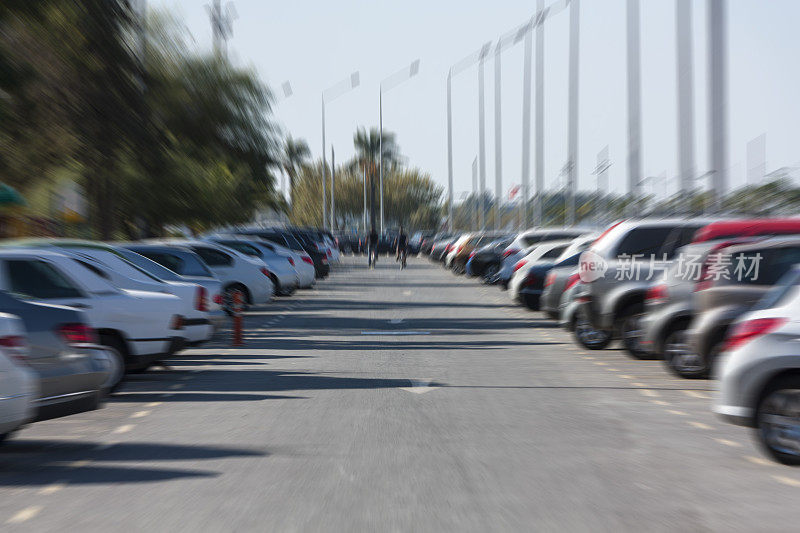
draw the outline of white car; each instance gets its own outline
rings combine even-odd
[[[450,269],[456,255],[462,248],[475,234],[470,233],[466,233],[457,239],[450,248],[447,254],[444,262],[446,267]]]
[[[31,248],[7,248],[0,251],[0,288],[32,301],[78,308],[85,312],[91,325],[97,332],[101,344],[113,348],[124,355],[127,370],[143,370],[154,362],[173,355],[186,342],[180,330],[182,326],[181,302],[175,295],[118,288],[98,274],[85,262],[55,251]]]
[[[6,313],[0,313],[0,442],[4,441],[14,432],[33,419],[36,414],[36,401],[39,396],[39,376],[25,363],[28,353],[28,346],[23,322],[17,317]]]
[[[759,442],[768,454],[783,464],[800,465],[800,267],[795,266],[754,308],[731,325],[718,364],[719,390],[714,402],[714,411],[732,423],[754,428]]]
[[[285,254],[277,253],[269,244],[236,236],[216,236],[209,237],[209,241],[254,258],[260,259],[264,263],[271,274],[271,278],[276,288],[276,293],[284,296],[292,294],[297,288],[299,284],[299,276],[295,266],[295,261],[291,254]]]
[[[211,303],[205,288],[197,284],[183,281],[164,281],[133,264],[112,247],[98,243],[61,242],[54,240],[49,244],[67,255],[86,261],[98,271],[101,275],[118,288],[166,293],[176,295],[182,303],[180,313],[183,318],[183,326],[180,332],[189,346],[198,346],[210,340],[215,330],[208,318],[209,305],[219,305]]]
[[[580,236],[591,232],[591,230],[576,228],[555,229],[546,229],[528,230],[521,232],[503,252],[502,256],[503,260],[498,276],[498,280],[505,288],[513,275],[513,268],[519,260],[525,257],[531,250],[533,246],[539,243],[556,240],[574,239]]]
[[[311,288],[315,283],[315,271],[313,261],[307,253],[303,252],[298,252],[287,247],[277,244],[273,242],[259,239],[253,239],[263,246],[279,254],[292,258],[292,263],[298,275],[298,288]]]
[[[244,295],[246,305],[262,305],[270,302],[275,292],[275,288],[270,276],[270,272],[261,260],[253,258],[231,249],[207,241],[197,240],[176,240],[144,241],[148,243],[156,243],[166,245],[173,245],[189,249],[198,255],[212,272],[221,281],[223,294],[229,299],[235,291],[241,291]]]
[[[531,251],[514,265],[514,270],[509,283],[509,297],[516,302],[521,302],[521,297],[520,290],[531,268],[543,261],[555,262],[564,252],[570,246],[571,241],[561,240],[556,241],[550,241],[533,246]]]

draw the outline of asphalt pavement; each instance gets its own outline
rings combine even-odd
[[[363,257],[345,257],[329,278],[311,289],[253,311],[245,318],[245,348],[231,348],[227,334],[206,347],[186,351],[164,368],[134,376],[102,410],[32,425],[0,449],[0,525],[4,531],[793,531],[800,522],[800,470],[776,464],[763,457],[747,430],[721,422],[710,410],[713,382],[672,379],[657,361],[634,361],[615,349],[587,353],[551,322],[510,302],[505,292],[450,273],[422,258],[410,258],[408,269],[400,271],[393,259],[384,258],[370,271]]]

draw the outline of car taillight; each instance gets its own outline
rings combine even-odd
[[[208,311],[207,292],[205,288],[201,286],[198,286],[196,291],[195,300],[195,308],[197,311],[206,312]]]
[[[570,289],[574,286],[579,282],[580,282],[580,275],[577,273],[571,274],[567,281],[564,289],[565,291]]]
[[[91,344],[96,344],[97,340],[93,329],[87,325],[82,323],[68,323],[60,325],[57,332],[68,345]]]
[[[660,284],[649,287],[645,295],[645,301],[649,303],[653,303],[665,300],[667,297],[668,293],[666,284]]]
[[[475,250],[474,252],[473,250],[469,255],[469,259],[472,259],[476,254]]]
[[[173,330],[179,330],[183,329],[184,324],[184,320],[183,316],[179,315],[173,315],[173,316],[170,322],[169,328]]]
[[[261,267],[260,270],[261,273],[268,277],[270,277],[271,274],[269,270],[265,267]]]
[[[0,337],[0,347],[2,347],[7,355],[15,362],[21,365],[28,365],[28,350],[27,339],[21,335],[10,335]]]
[[[735,349],[756,338],[767,334],[784,325],[789,320],[786,318],[761,318],[746,321],[735,325],[731,333],[728,337],[723,347],[723,351],[727,351]]]
[[[287,259],[291,266],[295,266],[295,263],[293,258],[292,257],[288,257]]]
[[[213,298],[214,303],[218,305],[223,305],[224,301],[224,298],[222,294],[216,294]]]
[[[521,260],[517,262],[514,266],[513,271],[515,272],[522,268],[526,263],[527,265],[527,260],[525,259],[521,259]]]
[[[451,244],[447,244],[444,249],[444,252],[445,254],[449,252],[451,248]]]
[[[302,256],[301,259],[305,263],[313,265],[313,262],[310,256]]]
[[[509,256],[517,254],[520,251],[517,249],[507,249],[502,253],[503,258],[509,257]]]
[[[544,283],[544,287],[548,287],[554,283],[555,279],[556,276],[554,272],[550,272],[546,277]]]

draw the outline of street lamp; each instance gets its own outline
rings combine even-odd
[[[355,71],[348,77],[335,84],[322,92],[321,98],[322,120],[322,220],[322,227],[326,228],[327,211],[326,196],[327,198],[326,183],[327,179],[325,129],[325,106],[326,102],[330,102],[359,86],[360,80],[359,72]]]
[[[382,99],[383,93],[388,91],[418,74],[420,61],[421,60],[417,59],[409,65],[383,80],[379,87],[379,183],[380,205],[380,229],[382,234],[384,230],[384,205],[383,182],[383,165],[382,136]]]
[[[453,225],[453,179],[452,156],[452,114],[451,91],[451,83],[452,77],[467,69],[479,61],[482,61],[490,51],[492,42],[488,41],[480,49],[472,53],[449,68],[447,79],[447,138],[448,178],[448,226],[452,231]]]

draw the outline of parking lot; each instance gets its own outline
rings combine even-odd
[[[800,472],[764,459],[747,430],[721,422],[709,409],[714,381],[672,378],[660,361],[635,361],[616,349],[586,352],[552,322],[509,301],[505,292],[447,272],[419,257],[401,272],[393,259],[382,258],[375,270],[367,270],[365,258],[347,256],[329,278],[316,287],[247,314],[244,348],[231,348],[227,333],[211,344],[182,353],[164,368],[131,377],[103,409],[36,424],[24,430],[0,450],[0,521],[6,530],[55,531],[92,529],[181,531],[220,530],[490,530],[507,529],[614,530],[736,530],[793,530],[799,517]]]

